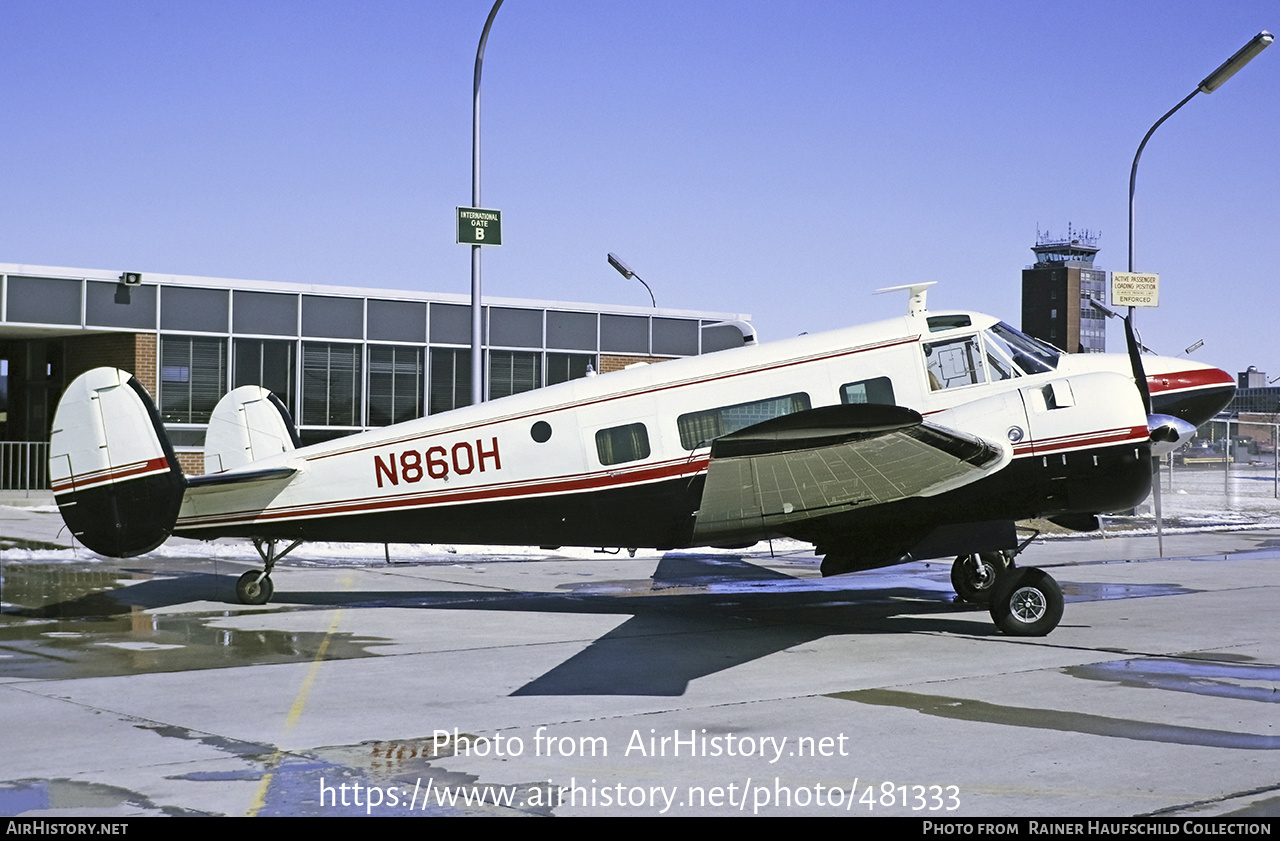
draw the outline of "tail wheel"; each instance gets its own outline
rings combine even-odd
[[[964,601],[977,604],[987,604],[997,580],[1009,567],[1009,560],[1003,552],[988,552],[974,555],[964,555],[957,558],[951,569],[951,582],[958,596]]]
[[[274,588],[271,578],[256,570],[252,570],[239,577],[236,584],[236,594],[238,599],[242,604],[251,605],[259,605],[266,604],[273,594]]]
[[[1003,633],[1015,636],[1044,636],[1056,628],[1063,615],[1063,597],[1057,582],[1048,574],[1037,568],[1012,569],[1002,577],[993,593],[989,610],[993,621]]]

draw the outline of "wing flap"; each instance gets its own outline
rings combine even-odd
[[[928,496],[965,485],[1003,467],[1012,454],[1008,448],[979,438],[926,423],[917,412],[902,407],[856,404],[818,408],[771,420],[719,438],[713,444],[704,490],[693,534],[697,541],[712,543],[764,536],[784,524],[919,496]]]

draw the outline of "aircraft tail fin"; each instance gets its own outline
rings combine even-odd
[[[257,460],[296,449],[299,445],[297,431],[289,412],[279,398],[266,389],[254,384],[231,390],[218,402],[210,418],[205,445],[204,467],[206,474],[219,474],[242,468]]]
[[[170,537],[182,502],[185,480],[154,403],[138,380],[127,371],[104,367],[88,371],[72,381],[65,390],[55,414],[49,452],[50,482],[61,514],[72,534],[90,550],[112,557],[130,557],[150,551]]]

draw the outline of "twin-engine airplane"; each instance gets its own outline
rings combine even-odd
[[[1062,593],[1049,574],[1016,566],[1015,520],[1044,516],[1076,529],[1096,528],[1097,513],[1132,508],[1152,490],[1152,457],[1184,442],[1231,399],[1235,383],[1224,371],[1184,360],[1151,356],[1141,358],[1129,327],[1130,354],[1067,355],[985,314],[925,311],[925,286],[913,286],[908,316],[869,325],[629,369],[568,382],[303,448],[281,401],[257,385],[226,393],[211,415],[203,476],[184,476],[150,397],[130,373],[108,367],[91,370],[69,384],[56,413],[49,457],[53,490],[65,522],[85,547],[107,556],[128,557],[150,551],[172,535],[203,539],[231,536],[253,539],[265,568],[241,575],[236,590],[242,603],[263,604],[271,597],[273,564],[301,541],[433,542],[672,549],[697,546],[740,547],[777,535],[815,543],[824,576],[955,555],[951,579],[962,599],[988,604],[998,628],[1012,635],[1043,635],[1055,628],[1062,614]]]

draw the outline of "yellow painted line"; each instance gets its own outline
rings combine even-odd
[[[293,702],[285,721],[282,736],[290,732],[300,719],[312,686],[330,642],[338,626],[342,610],[338,609],[335,614]],[[264,806],[266,795],[275,775],[275,771],[284,753],[278,746],[268,762],[268,770],[262,780],[246,816],[255,817]],[[345,589],[349,589],[354,580],[349,574],[341,582]]]

